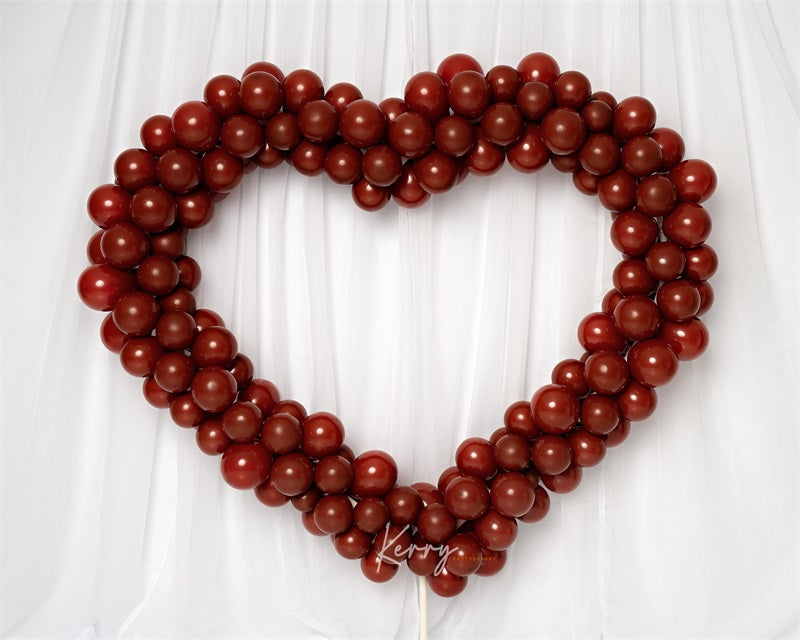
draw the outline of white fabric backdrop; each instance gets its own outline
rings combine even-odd
[[[711,241],[721,258],[716,305],[706,318],[713,339],[709,351],[660,392],[660,408],[570,494],[556,499],[545,522],[522,527],[507,568],[497,578],[476,580],[454,601],[430,597],[430,634],[436,638],[494,637],[603,638],[790,638],[798,635],[798,69],[798,4],[693,3],[374,2],[349,3],[2,3],[2,299],[3,565],[2,630],[7,637],[416,637],[418,584],[406,570],[385,586],[370,584],[324,540],[306,535],[293,508],[271,510],[221,482],[215,460],[196,451],[194,436],[142,401],[139,381],[129,378],[96,338],[102,316],[81,306],[74,289],[92,227],[84,212],[85,197],[95,185],[111,180],[113,157],[138,143],[139,124],[152,113],[170,113],[181,101],[200,98],[206,79],[266,58],[285,69],[314,68],[327,84],[351,80],[372,100],[401,94],[406,78],[456,51],[470,52],[487,68],[542,49],[618,96],[645,94],[658,107],[659,123],[683,132],[689,157],[703,157],[716,167],[721,184],[708,206],[716,222]],[[491,434],[509,402],[531,396],[560,358],[580,355],[574,331],[582,315],[598,308],[618,257],[608,241],[609,216],[596,201],[576,194],[569,178],[550,169],[533,178],[507,168],[490,179],[471,178],[453,192],[411,212],[392,207],[370,216],[352,206],[349,191],[321,177],[308,179],[284,167],[252,177],[220,207],[213,224],[190,237],[190,251],[205,269],[198,301],[221,313],[263,375],[313,410],[334,410],[344,421],[354,449],[387,448],[401,465],[400,481],[435,480],[463,436]]]

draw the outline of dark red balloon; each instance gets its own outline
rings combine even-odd
[[[541,387],[534,395],[531,401],[532,413],[535,425],[542,431],[547,433],[560,434],[569,431],[577,422],[580,410],[577,395],[569,388],[551,384]]]
[[[160,233],[167,230],[175,221],[177,213],[177,205],[174,197],[164,188],[157,186],[145,186],[136,191],[131,201],[131,220],[141,229],[150,233]]]
[[[645,385],[652,387],[665,385],[673,379],[678,370],[678,358],[665,341],[655,338],[642,341],[633,345],[628,353],[627,358],[632,378]]]
[[[537,470],[544,474],[553,475],[560,473],[568,468],[572,460],[572,455],[570,447],[566,440],[562,436],[548,435],[542,435],[533,443],[532,450],[532,460]]]
[[[265,136],[268,144],[276,149],[283,151],[289,151],[299,144],[302,139],[297,117],[289,112],[282,112],[275,115],[267,121],[265,128]]]
[[[697,289],[701,301],[700,306],[696,315],[701,316],[705,314],[712,306],[715,298],[713,289],[709,283],[705,281],[700,282],[692,282],[693,286]]]
[[[131,195],[129,191],[117,185],[105,184],[94,189],[87,200],[87,211],[92,221],[100,227],[105,229],[130,218],[130,209]]]
[[[159,182],[166,188],[176,194],[183,194],[193,189],[199,184],[202,177],[202,171],[201,162],[195,154],[185,149],[179,147],[166,151],[158,160],[156,170]]]
[[[154,115],[147,119],[142,125],[140,129],[140,138],[145,149],[155,156],[159,156],[176,146],[176,142],[172,130],[170,117],[165,115]]]
[[[78,292],[83,302],[92,309],[103,311],[111,310],[114,304],[124,293],[133,289],[136,285],[135,278],[129,273],[107,265],[92,265],[84,270],[81,274],[78,281]]]
[[[404,166],[400,177],[393,186],[391,192],[392,197],[397,204],[407,208],[415,208],[421,206],[430,199],[431,194],[423,188],[417,179],[415,174],[413,161],[407,161]]]
[[[365,152],[362,159],[359,151],[359,159],[361,163],[361,171],[366,179],[373,185],[380,187],[388,187],[395,183],[401,175],[403,166],[401,157],[389,145],[373,145]]]
[[[313,467],[309,458],[301,453],[296,452],[276,457],[272,466],[271,477],[275,488],[281,493],[287,496],[297,496],[304,493],[311,486],[313,479]]]
[[[403,157],[416,158],[425,154],[433,143],[434,131],[432,125],[424,116],[414,112],[406,112],[398,115],[388,126],[388,141],[392,148]]]
[[[397,480],[397,467],[393,458],[386,451],[372,450],[359,455],[353,463],[354,478],[352,488],[352,494],[357,497],[381,497],[386,495],[394,486]]]
[[[351,190],[351,194],[354,201],[362,210],[373,212],[382,208],[389,202],[391,191],[387,188],[379,187],[372,184],[367,179],[361,179],[352,185]]]
[[[531,411],[531,406],[530,402],[522,400],[511,404],[507,409],[504,415],[504,424],[510,433],[519,435],[531,441],[541,433],[534,423]]]
[[[251,442],[255,440],[261,431],[262,421],[262,415],[258,407],[251,403],[247,402],[236,402],[225,410],[222,416],[222,427],[226,435],[232,440],[236,442]]]
[[[540,52],[527,54],[517,65],[517,71],[522,82],[538,81],[548,85],[552,88],[560,72],[559,66],[555,59],[546,53]]]
[[[492,505],[500,514],[510,518],[514,518],[525,515],[533,505],[535,496],[534,488],[525,476],[516,472],[507,472],[498,475],[492,482],[490,494]]]
[[[652,246],[648,251],[645,260],[648,272],[655,278],[663,282],[674,280],[680,276],[685,268],[686,262],[683,249],[677,245],[671,242],[661,242]]]
[[[231,441],[222,429],[221,421],[217,418],[208,418],[197,427],[196,438],[199,449],[208,455],[218,455],[224,452],[230,446]]]
[[[483,74],[483,70],[479,62],[473,57],[465,53],[456,53],[448,56],[443,59],[437,68],[436,72],[448,85],[455,76],[462,71],[469,70]]]
[[[394,576],[399,568],[399,565],[388,562],[373,550],[371,550],[365,556],[361,558],[361,568],[362,572],[366,578],[374,582],[381,583],[386,582]]]
[[[553,87],[553,91],[556,103],[559,106],[569,107],[575,109],[580,109],[589,99],[591,95],[591,85],[587,77],[579,71],[570,70],[562,73],[557,77]]]
[[[490,550],[482,547],[481,561],[481,565],[475,573],[480,576],[487,577],[495,575],[501,571],[507,562],[507,552],[504,550]]]
[[[206,103],[199,101],[190,101],[182,104],[174,112],[172,118],[172,129],[176,142],[181,146],[193,152],[204,152],[215,146],[219,137],[221,123],[219,115]]]
[[[372,541],[370,536],[366,534],[355,526],[351,526],[347,531],[342,532],[335,536],[334,541],[334,546],[338,554],[348,559],[358,559],[363,557],[368,553],[372,546]]]
[[[177,199],[177,222],[183,227],[187,229],[198,228],[210,222],[213,216],[214,208],[214,203],[210,193],[204,189],[198,189],[190,193],[178,196]]]
[[[219,75],[210,79],[206,84],[204,91],[204,101],[223,119],[228,118],[240,112],[239,96],[240,84],[239,79],[229,75]]]
[[[481,130],[488,141],[498,146],[505,147],[517,141],[524,131],[525,123],[521,113],[513,103],[497,102],[487,108],[481,118]]]
[[[716,189],[717,177],[713,168],[703,160],[691,159],[679,163],[670,171],[669,178],[676,190],[679,199],[684,202],[692,202],[699,203],[704,201],[710,197]]]
[[[599,464],[605,456],[606,446],[604,439],[599,435],[595,435],[587,430],[581,429],[576,429],[567,436],[568,442],[572,450],[572,458],[575,464],[581,467],[590,467]]]
[[[482,559],[482,548],[475,538],[467,534],[461,533],[457,533],[446,542],[447,556],[445,563],[445,567],[447,571],[457,576],[467,576],[476,572],[481,565]]]
[[[110,313],[105,316],[101,324],[100,332],[101,340],[106,348],[110,351],[118,354],[128,339],[127,335],[121,331],[115,324]]]
[[[518,171],[529,173],[537,170],[546,165],[551,158],[551,154],[542,137],[540,126],[528,123],[525,127],[519,139],[505,150],[510,164]]]
[[[143,394],[148,403],[157,408],[163,409],[168,408],[173,397],[171,393],[165,391],[157,384],[152,376],[145,378],[143,385]]]
[[[264,421],[261,431],[261,439],[267,447],[273,454],[280,455],[286,454],[295,451],[299,448],[302,441],[302,429],[299,420],[293,415],[286,413],[279,413],[277,412]]]
[[[553,476],[548,475],[542,476],[542,481],[546,488],[555,493],[565,493],[575,490],[582,479],[582,468],[574,462],[568,469],[560,474]]]
[[[221,470],[223,478],[232,487],[243,490],[254,488],[266,480],[270,473],[272,460],[270,455],[261,443],[252,443],[248,444],[232,444],[223,453],[221,461]]]
[[[388,507],[384,501],[375,497],[367,497],[358,501],[354,509],[354,519],[356,526],[366,533],[373,534],[384,528],[390,520],[390,513]]]
[[[637,211],[625,211],[617,216],[612,223],[611,230],[611,241],[618,250],[632,257],[644,256],[657,240],[659,233],[658,223],[652,218]]]
[[[434,129],[434,141],[437,149],[446,155],[453,157],[459,157],[464,155],[472,149],[475,143],[475,130],[468,120],[458,115],[453,115],[442,118],[438,121]]]
[[[173,291],[180,283],[180,271],[178,265],[172,259],[159,255],[146,257],[141,263],[136,273],[137,284],[144,291],[156,296],[164,296]]]
[[[610,133],[612,128],[613,116],[613,107],[604,101],[596,99],[596,97],[584,105],[581,110],[581,115],[586,123],[587,129],[592,132],[599,133]]]
[[[650,273],[644,260],[633,258],[623,260],[617,264],[612,275],[612,281],[616,289],[623,295],[628,296],[637,294],[644,295],[649,295],[656,289],[657,283],[655,279]]]
[[[708,346],[709,336],[707,329],[701,320],[695,318],[682,322],[664,321],[659,332],[658,337],[665,342],[681,361],[693,360],[701,355]]]
[[[324,95],[324,99],[333,106],[337,114],[340,115],[346,106],[355,101],[363,98],[363,94],[357,87],[350,83],[342,82],[330,86]]]
[[[541,127],[543,139],[548,148],[556,155],[566,155],[579,151],[586,138],[586,126],[580,114],[573,109],[566,107],[558,107],[548,112],[542,120]]]
[[[395,97],[391,98],[386,98],[379,103],[379,106],[386,117],[389,123],[393,122],[399,115],[408,111],[408,106],[403,99]]]
[[[466,587],[468,578],[466,577],[457,575],[444,568],[438,574],[436,573],[427,577],[427,583],[429,588],[437,595],[441,597],[454,597],[463,592]]]
[[[129,149],[119,154],[114,164],[114,175],[118,184],[129,192],[133,192],[145,186],[152,185],[157,182],[156,167],[156,159],[152,154],[143,149]]]
[[[679,163],[683,158],[685,147],[683,140],[679,134],[671,128],[655,128],[649,136],[659,145],[661,152],[661,162],[658,167],[659,172],[669,171]]]
[[[663,233],[668,239],[684,248],[696,248],[703,244],[710,234],[712,227],[711,219],[705,208],[698,204],[690,202],[680,204],[668,215],[664,219],[662,225]]]
[[[523,83],[516,69],[508,65],[498,65],[487,71],[486,78],[492,92],[492,97],[494,101],[514,101],[516,94]]]
[[[614,320],[619,333],[630,340],[641,340],[653,336],[658,329],[662,317],[657,305],[647,296],[634,294],[623,298],[614,308]]]
[[[314,484],[323,492],[329,494],[337,494],[347,492],[352,484],[353,476],[353,471],[351,463],[345,458],[338,455],[333,455],[322,458],[316,465],[314,471]]]
[[[385,497],[384,501],[389,509],[391,522],[396,525],[402,526],[414,524],[423,506],[423,501],[421,496],[413,487],[394,487]]]
[[[638,211],[653,217],[667,215],[674,207],[677,202],[677,195],[672,183],[669,179],[661,175],[653,175],[640,180],[636,188],[635,203]]]
[[[170,404],[170,415],[173,421],[179,426],[185,428],[189,428],[199,426],[209,417],[197,404],[193,399],[190,391],[182,394],[174,396]]]
[[[575,359],[567,359],[558,363],[553,369],[551,375],[551,383],[566,387],[572,390],[577,396],[582,397],[589,393],[589,388],[586,381],[584,367],[584,363]]]
[[[475,533],[478,540],[484,547],[493,550],[501,550],[506,549],[512,545],[516,538],[518,526],[515,519],[507,517],[501,514],[495,509],[491,509],[479,519],[475,522]]]
[[[517,519],[526,523],[533,523],[541,521],[546,516],[549,511],[550,503],[550,499],[546,490],[540,486],[535,487],[535,498],[534,503],[530,510],[524,515]]]
[[[620,418],[620,414],[619,409],[613,397],[605,395],[593,394],[582,399],[581,404],[581,413],[580,420],[581,424],[586,431],[595,435],[604,435],[613,430],[618,423]]]
[[[299,112],[303,105],[310,101],[323,99],[324,95],[324,90],[322,82],[317,74],[307,69],[298,69],[287,74],[282,84],[284,96],[284,106],[287,111],[296,114]]]
[[[335,535],[343,532],[350,528],[353,522],[353,508],[348,497],[343,495],[327,495],[320,498],[313,509],[315,523],[320,530],[329,535]]]
[[[655,391],[650,387],[643,385],[636,381],[632,380],[626,386],[615,398],[622,417],[630,421],[638,421],[643,420],[650,416],[655,411],[657,403],[657,396]]]
[[[578,340],[587,351],[610,350],[620,352],[626,347],[626,341],[619,333],[612,316],[601,312],[596,312],[586,316],[579,325],[578,332]]]
[[[626,440],[630,432],[630,421],[625,419],[620,419],[620,420],[616,427],[606,435],[605,443],[607,447],[616,447]]]
[[[585,360],[585,374],[588,385],[594,392],[606,395],[613,395],[619,392],[625,385],[629,379],[629,373],[626,361],[620,354],[614,351],[595,351]]]
[[[142,336],[149,335],[154,328],[160,315],[159,306],[153,297],[142,291],[128,291],[121,295],[114,304],[112,316],[117,327],[129,336]]]
[[[432,72],[424,71],[416,74],[410,78],[405,87],[404,99],[410,110],[420,114],[433,123],[448,114],[449,107],[448,100],[448,90],[444,80],[438,75]]]
[[[696,282],[708,280],[716,273],[718,266],[718,257],[713,248],[706,244],[697,247],[685,250],[686,265],[684,271],[684,275],[691,280]]]
[[[424,190],[432,194],[444,193],[455,186],[458,176],[458,167],[452,158],[436,150],[432,150],[415,161],[414,169],[417,180]]]
[[[622,211],[631,208],[635,201],[637,184],[635,178],[628,173],[623,169],[619,169],[599,180],[598,187],[598,196],[600,201],[603,206],[612,211]]]
[[[501,434],[495,444],[495,458],[498,466],[507,471],[522,471],[527,467],[530,461],[530,447],[528,439],[520,435],[509,433],[504,429],[499,430]]]
[[[417,491],[423,500],[423,504],[438,503],[444,504],[444,499],[438,488],[430,483],[424,482],[416,482],[410,486]]]
[[[483,514],[490,507],[490,497],[489,492],[484,481],[474,476],[458,476],[447,484],[444,494],[445,505],[452,515],[457,518],[467,520],[472,520]]]
[[[456,520],[444,504],[430,503],[421,510],[416,523],[420,534],[428,543],[436,545],[443,544],[455,533],[457,525]]]
[[[325,412],[320,412],[309,415],[303,422],[302,439],[301,447],[304,454],[313,459],[319,459],[337,453],[343,443],[345,434],[344,427],[339,419],[331,413]]]
[[[663,316],[673,321],[685,321],[691,319],[699,312],[701,303],[701,296],[696,286],[688,280],[676,280],[662,284],[657,293],[656,301]]]
[[[661,148],[657,142],[652,138],[648,136],[637,136],[627,141],[622,148],[622,157],[621,155],[622,166],[627,172],[636,177],[642,177],[647,176],[658,170],[662,161],[662,155]]]
[[[633,96],[622,100],[617,105],[614,111],[613,126],[613,134],[620,142],[624,142],[636,136],[648,135],[653,129],[656,121],[656,110],[650,101],[643,97]]]
[[[270,507],[278,507],[282,506],[288,502],[289,498],[276,490],[270,479],[267,480],[255,488],[254,492],[258,500],[263,504]]]
[[[214,366],[226,368],[231,366],[238,352],[238,343],[234,335],[226,328],[219,326],[213,326],[200,331],[191,348],[191,354],[193,359],[199,367]]]
[[[580,150],[579,157],[582,167],[591,174],[602,176],[614,172],[620,165],[620,150],[619,143],[611,135],[603,133],[595,133],[588,137]]]
[[[240,158],[249,158],[257,154],[262,148],[264,144],[264,130],[257,120],[251,116],[243,114],[235,114],[223,122],[220,135],[222,147],[231,155]],[[335,127],[332,135],[335,134]]]
[[[335,182],[339,184],[352,184],[360,179],[362,172],[361,168],[362,164],[362,155],[361,151],[345,143],[341,143],[330,149],[326,155],[324,169],[328,176]]]
[[[471,475],[481,478],[487,478],[494,474],[497,468],[497,464],[494,455],[494,447],[487,440],[477,437],[473,437],[467,439],[460,444],[456,451],[455,460],[459,470],[464,474]]]
[[[470,120],[480,117],[491,103],[491,91],[488,83],[483,74],[474,70],[465,70],[458,73],[448,82],[447,95],[450,107],[454,113]]]
[[[352,102],[343,110],[340,120],[340,133],[347,143],[356,148],[368,148],[382,140],[387,130],[387,121],[386,117],[377,104],[367,100],[360,99]]]
[[[505,159],[505,155],[502,148],[492,143],[479,130],[476,134],[476,141],[474,147],[467,157],[467,167],[470,173],[483,176],[491,175],[499,170],[502,166]]]
[[[212,366],[207,366],[196,373],[191,382],[191,388],[192,398],[202,409],[211,413],[218,413],[223,411],[233,403],[238,389],[235,378],[229,371],[220,367]]]

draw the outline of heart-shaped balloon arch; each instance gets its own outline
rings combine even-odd
[[[131,375],[144,377],[144,396],[156,407],[168,409],[178,426],[195,428],[199,449],[210,455],[221,455],[221,475],[235,489],[252,489],[264,504],[277,507],[291,501],[310,534],[331,536],[336,550],[345,558],[360,559],[362,572],[376,583],[390,579],[403,561],[442,597],[461,593],[470,574],[490,576],[502,569],[520,522],[537,522],[549,512],[549,492],[566,493],[580,484],[582,468],[599,464],[607,448],[625,440],[632,422],[649,417],[656,407],[656,387],[671,381],[681,360],[693,360],[705,350],[709,336],[700,317],[714,301],[708,281],[718,267],[716,254],[705,242],[712,226],[701,204],[716,189],[715,171],[703,160],[683,160],[684,142],[673,129],[655,128],[655,107],[643,97],[630,97],[618,102],[609,92],[592,92],[588,78],[576,71],[562,72],[549,54],[531,53],[515,68],[499,64],[485,74],[477,61],[464,54],[449,55],[434,72],[418,73],[407,82],[404,97],[371,103],[350,83],[335,84],[325,91],[319,76],[305,69],[285,75],[271,63],[251,64],[240,79],[225,74],[209,80],[202,101],[185,102],[170,116],[151,116],[141,127],[142,148],[121,152],[114,165],[116,183],[98,186],[88,198],[88,214],[101,229],[90,238],[87,251],[91,265],[79,276],[79,296],[93,309],[110,311],[101,325],[101,339]],[[397,468],[389,453],[371,450],[356,456],[344,442],[343,424],[331,413],[308,414],[299,402],[283,399],[271,382],[253,377],[253,365],[216,312],[197,308],[192,292],[200,282],[200,266],[185,253],[185,231],[208,223],[216,202],[237,186],[248,170],[287,162],[306,175],[325,173],[335,182],[350,185],[355,203],[371,212],[393,199],[403,207],[417,207],[473,174],[484,176],[497,172],[506,158],[519,172],[534,172],[550,162],[560,171],[571,173],[578,191],[596,195],[612,214],[611,239],[623,255],[600,311],[586,316],[577,330],[584,356],[557,363],[550,383],[506,409],[503,426],[488,438],[470,437],[457,447],[454,463],[433,483],[396,486]]]

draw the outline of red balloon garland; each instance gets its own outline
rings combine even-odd
[[[641,96],[618,102],[607,92],[592,92],[588,78],[576,71],[563,72],[547,53],[531,53],[515,68],[500,64],[485,74],[476,59],[462,53],[447,57],[434,72],[419,72],[407,82],[404,97],[372,103],[353,84],[339,83],[325,91],[319,76],[302,68],[285,75],[269,62],[254,63],[240,79],[222,74],[207,82],[203,101],[185,102],[171,115],[151,116],[141,127],[142,148],[123,151],[114,164],[115,183],[98,186],[88,198],[88,215],[100,228],[86,247],[90,263],[77,282],[81,299],[91,308],[109,312],[101,326],[101,340],[130,374],[144,378],[144,396],[154,406],[168,410],[179,427],[195,428],[198,447],[208,455],[221,455],[221,475],[235,489],[252,489],[263,504],[276,507],[291,501],[310,534],[332,537],[335,550],[346,558],[359,559],[364,576],[379,583],[391,579],[403,561],[441,597],[463,592],[469,575],[493,576],[502,568],[520,523],[538,522],[549,512],[549,492],[567,493],[580,483],[583,468],[599,464],[608,448],[626,439],[632,422],[645,419],[656,409],[656,387],[669,383],[681,361],[697,358],[707,347],[708,333],[700,317],[714,302],[709,279],[717,269],[717,254],[706,244],[712,221],[702,204],[716,188],[715,171],[703,160],[683,160],[684,142],[674,130],[657,127],[654,105]],[[397,485],[397,465],[388,453],[373,450],[355,456],[344,442],[344,427],[336,416],[323,412],[310,414],[297,401],[282,399],[273,383],[254,377],[253,365],[216,312],[197,308],[192,292],[200,282],[200,266],[185,253],[185,231],[209,223],[217,200],[236,187],[250,169],[288,163],[307,176],[325,172],[334,182],[351,185],[353,199],[363,209],[374,212],[393,199],[403,207],[417,207],[472,175],[491,175],[507,160],[519,171],[531,173],[551,161],[558,170],[571,173],[577,190],[597,196],[612,213],[611,241],[623,253],[600,311],[585,316],[577,331],[585,355],[556,364],[550,381],[528,400],[512,403],[492,438],[469,437],[456,449],[455,462],[434,484]]]

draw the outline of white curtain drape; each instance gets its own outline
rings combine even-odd
[[[799,5],[789,2],[251,2],[108,2],[2,3],[2,80],[2,629],[5,637],[90,638],[408,638],[418,634],[417,581],[405,570],[386,585],[372,585],[325,540],[307,535],[291,505],[274,511],[223,484],[217,461],[197,451],[193,435],[144,402],[139,386],[97,340],[101,315],[81,306],[74,288],[92,226],[85,214],[85,198],[95,185],[113,180],[112,161],[122,149],[139,146],[138,129],[145,118],[201,96],[206,80],[219,73],[237,74],[257,59],[316,70],[326,83],[353,81],[372,101],[400,94],[410,74],[433,68],[450,52],[468,51],[488,69],[540,49],[617,96],[645,95],[657,106],[660,124],[682,132],[688,155],[714,164],[720,184],[709,204],[721,269],[713,281],[717,302],[706,318],[711,335],[710,350],[659,392],[659,409],[597,468],[587,470],[576,492],[554,498],[549,516],[539,524],[522,526],[507,568],[495,578],[474,580],[456,600],[428,599],[431,638],[790,638],[798,635],[798,127]],[[561,358],[580,356],[575,328],[584,314],[598,309],[618,256],[608,240],[610,217],[595,200],[576,193],[568,177],[549,168],[534,177],[505,168],[492,178],[473,178],[418,210],[387,209],[368,215],[352,205],[349,189],[283,167],[254,174],[218,208],[213,224],[190,235],[189,252],[204,267],[198,302],[221,313],[262,376],[313,410],[331,410],[343,419],[353,449],[386,448],[398,462],[401,482],[435,481],[464,436],[491,434],[509,403],[530,396]]]

